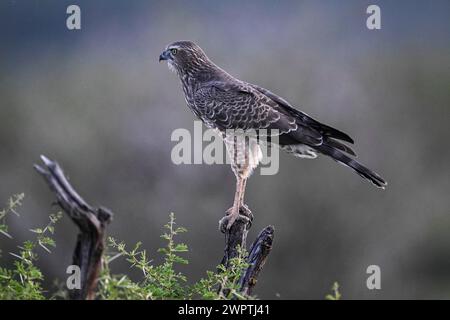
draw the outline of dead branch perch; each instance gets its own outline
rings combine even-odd
[[[250,210],[246,207],[240,207],[240,216],[233,224],[230,229],[226,229],[228,218],[226,215],[219,223],[219,228],[221,232],[225,234],[225,240],[226,246],[225,245],[224,255],[221,264],[228,268],[230,260],[238,256],[238,247],[246,248],[246,243],[247,235],[252,223],[253,216]]]
[[[94,208],[85,202],[74,189],[68,181],[59,165],[55,162],[50,160],[44,156],[40,156],[46,168],[34,164],[34,168],[45,178],[51,190],[55,193],[58,204],[63,210],[79,228],[79,232],[76,245],[73,256],[73,264],[80,267],[81,275],[81,289],[75,289],[70,291],[70,298],[79,300],[86,299],[90,300],[95,298],[95,293],[98,277],[101,267],[101,259],[104,248],[105,227],[112,220],[112,214],[110,210],[102,207]]]
[[[272,244],[274,235],[274,226],[268,226],[262,230],[252,245],[246,260],[249,265],[242,275],[239,281],[240,291],[245,295],[251,295],[252,290],[256,284],[259,275],[263,267],[272,248]],[[219,222],[221,232],[225,234],[225,246],[224,255],[221,264],[228,268],[230,260],[238,255],[238,247],[246,248],[247,235],[253,220],[253,216],[250,210],[246,207],[240,207],[240,216],[228,230],[224,227],[227,225],[227,215]]]

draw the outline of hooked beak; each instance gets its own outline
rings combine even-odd
[[[170,58],[168,51],[169,50],[166,50],[162,52],[159,57],[159,62],[167,60]]]

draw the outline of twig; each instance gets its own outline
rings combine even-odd
[[[70,298],[80,300],[86,299],[90,300],[95,298],[95,292],[99,273],[101,269],[101,259],[104,248],[105,227],[112,220],[112,212],[108,209],[101,207],[95,208],[86,203],[73,188],[65,176],[60,166],[55,162],[50,160],[44,156],[40,156],[46,168],[34,164],[34,168],[45,178],[51,190],[55,193],[58,204],[71,219],[79,227],[79,232],[76,245],[73,256],[73,264],[80,267],[81,275],[81,287],[79,290],[75,289],[70,291]]]

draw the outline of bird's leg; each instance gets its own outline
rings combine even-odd
[[[244,203],[244,195],[246,190],[247,178],[244,179],[243,187],[243,191],[241,195],[240,210],[240,216],[244,218],[245,221],[249,223],[248,229],[250,228],[253,220],[253,215],[251,211],[248,206]]]
[[[227,210],[227,216],[223,218],[220,222],[220,229],[223,232],[230,229],[231,227],[237,219],[241,219],[246,223],[251,223],[252,219],[252,213],[248,208],[243,202],[245,190],[246,180],[248,179],[237,176],[236,189],[233,205],[230,209]]]
[[[243,179],[242,186],[242,192],[241,192],[239,201],[240,207],[245,206],[244,201],[244,196],[246,188],[247,178],[243,178],[242,181]]]
[[[227,229],[230,229],[233,224],[239,216],[239,211],[241,203],[241,200],[243,196],[245,183],[244,184],[244,179],[238,176],[237,175],[236,188],[235,195],[233,205],[228,211],[228,218]]]
[[[244,202],[244,197],[246,189],[246,186],[248,178],[244,178],[243,180],[242,191],[239,203],[240,210],[240,214],[247,217],[251,220],[253,220],[253,217],[251,212],[247,205]]]
[[[225,144],[232,160],[232,168],[236,178],[236,187],[233,205],[230,209],[227,210],[227,215],[219,223],[219,227],[222,232],[229,230],[236,220],[239,219],[251,225],[252,217],[251,212],[244,203],[244,196],[247,179],[250,174],[249,167],[248,154],[242,148],[242,141],[234,137],[233,143]],[[243,154],[245,158],[242,159]]]

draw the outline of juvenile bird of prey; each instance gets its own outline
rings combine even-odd
[[[302,158],[314,158],[319,154],[323,154],[352,169],[358,174],[380,188],[384,188],[387,184],[384,179],[349,156],[355,156],[354,151],[343,142],[354,144],[353,140],[349,135],[327,125],[321,123],[295,108],[287,101],[268,90],[253,84],[248,83],[235,78],[213,63],[199,46],[190,41],[179,41],[171,44],[160,54],[159,61],[167,61],[169,68],[177,73],[181,81],[187,105],[193,112],[207,127],[215,129],[223,139],[231,161],[231,165],[237,181],[233,206],[228,210],[227,229],[231,226],[239,215],[240,208],[248,210],[244,203],[244,196],[246,181],[261,159],[262,155],[257,136],[246,139],[236,139],[236,135],[228,133],[233,130],[237,132],[266,129],[270,132],[276,132],[279,147],[286,152]]]

